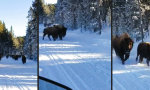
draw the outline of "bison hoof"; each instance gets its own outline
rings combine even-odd
[[[123,65],[126,63],[122,62]]]

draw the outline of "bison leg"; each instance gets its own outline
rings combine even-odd
[[[43,37],[43,41],[46,34],[44,32]]]
[[[130,54],[125,54],[125,60],[127,60],[129,58]]]
[[[119,51],[114,47],[115,52],[117,56],[121,56],[119,54]]]
[[[57,41],[55,40],[57,39],[55,35],[52,35],[53,39],[53,41]]]
[[[9,57],[9,55],[6,55],[7,60]]]
[[[2,56],[1,54],[0,57],[0,61],[2,57]]]
[[[50,41],[51,40],[50,35],[49,33],[48,37]]]
[[[138,60],[138,56],[137,54],[136,61],[137,63]]]
[[[139,63],[142,63],[143,59],[143,58],[140,54],[140,58]]]
[[[125,63],[126,62],[122,60],[122,64],[124,65]]]
[[[147,63],[147,66],[149,66],[149,60],[147,58],[147,62],[146,60]]]
[[[120,54],[120,57],[122,61],[123,66],[125,64],[124,61],[125,63],[124,56],[125,55]]]
[[[62,35],[59,35],[59,39],[62,40]]]
[[[137,53],[136,62],[138,61],[139,53],[137,49]]]
[[[26,58],[23,54],[22,56],[22,63],[25,64],[26,62]]]

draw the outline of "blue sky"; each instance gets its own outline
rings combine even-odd
[[[28,14],[28,11],[31,5],[32,5],[32,1],[34,0],[0,0],[0,20],[5,22],[7,28],[10,30],[10,26],[12,25],[14,32],[15,36],[25,36],[26,34],[26,30],[28,19],[26,18]]]
[[[47,3],[49,3],[53,4],[57,3],[57,0],[43,0]]]

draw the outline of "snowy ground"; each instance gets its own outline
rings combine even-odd
[[[16,61],[10,58],[8,59],[4,57],[0,62],[0,90],[37,90],[37,62],[29,60],[28,59],[26,64],[22,64],[22,63],[21,59],[18,59],[18,61]]]
[[[129,58],[125,63],[125,65],[123,65],[121,64],[121,60],[117,57],[114,51],[113,52],[113,90],[150,90],[150,67],[147,66],[145,58],[144,61],[141,65],[140,63],[136,62],[137,48],[137,47],[140,42],[135,42]],[[149,38],[143,41],[147,41],[150,42],[150,37],[147,37]]]
[[[99,35],[95,33],[86,32],[82,33],[79,30],[73,31],[68,30],[66,37],[62,40],[64,41],[59,40],[55,41],[49,41],[49,40],[46,35],[45,40],[42,40],[43,30],[43,25],[40,25],[39,29],[39,69],[39,75],[50,79],[65,85],[73,89],[74,90],[110,90],[111,88],[111,35],[110,28],[105,29],[102,33],[102,35]]]

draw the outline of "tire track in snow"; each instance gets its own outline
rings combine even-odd
[[[65,77],[66,75],[69,79],[69,81],[74,82],[70,79],[72,79],[68,74],[66,71],[66,69],[71,72],[68,73],[72,73],[74,75],[74,79],[76,76],[76,80],[77,80],[81,83],[84,88],[84,90],[91,90],[88,88],[93,88],[88,86],[87,87],[86,82],[83,81],[77,73],[73,70],[72,69],[71,67],[67,66],[66,66],[64,70],[64,67],[61,65],[59,65],[59,60],[64,61],[63,60],[60,56],[59,56],[56,54],[49,53],[51,54],[49,54],[50,60],[51,60],[55,63],[57,63],[58,64],[57,68],[58,72],[60,70],[61,72],[62,70],[64,74],[65,72]],[[98,68],[94,70],[98,70],[95,72],[100,72],[100,71],[107,77],[111,76],[110,75],[107,71],[109,71],[108,68],[103,70],[99,68],[102,68],[107,67],[102,64],[101,65],[97,64],[95,66],[95,63],[91,62],[93,63],[86,63],[87,67],[96,68]],[[88,70],[87,72],[86,68],[85,66],[86,73],[89,74],[91,75],[89,76],[93,76],[89,78],[93,80],[98,80],[99,78],[96,74],[92,73]],[[85,59],[79,55],[77,54],[76,56],[78,57],[82,60],[87,60]],[[101,59],[109,59],[107,58],[98,58]],[[75,86],[75,89],[80,90],[76,88],[78,87],[77,86]],[[81,62],[78,60],[72,60],[75,61]],[[58,60],[57,60],[54,59],[57,58]],[[93,78],[98,78],[96,79]],[[75,85],[74,83],[73,86]]]
[[[41,62],[40,66],[41,70],[40,74],[43,76],[53,80],[69,86],[71,88],[77,90],[98,90],[102,87],[102,90],[110,89],[110,86],[108,89],[108,85],[110,85],[110,76],[109,72],[111,73],[110,69],[108,64],[112,60],[108,60],[110,59],[109,54],[105,54],[109,51],[105,49],[107,48],[103,48],[110,40],[105,39],[100,37],[94,33],[92,34],[87,33],[89,34],[80,33],[75,31],[71,31],[67,32],[67,36],[63,39],[63,41],[58,40],[54,41],[49,41],[48,39],[42,40],[42,29],[44,28],[40,28],[40,34],[39,38],[40,42],[38,43],[42,44],[41,48],[38,49],[43,52],[40,52],[40,54],[45,55],[46,59],[47,60],[42,60],[42,57],[40,62]],[[107,56],[105,57],[107,58],[99,58],[97,57],[103,55]],[[85,39],[84,35],[89,35]],[[101,43],[99,42],[104,42],[106,43]],[[71,45],[70,47],[66,45]],[[78,52],[73,52],[73,51],[77,51]]]
[[[72,79],[68,74],[63,67],[64,66],[59,65],[56,67],[58,71],[62,71],[63,73],[67,78],[68,80],[69,78],[69,82],[71,82],[74,87],[78,90],[80,89],[76,86],[75,82],[74,84]],[[49,56],[51,60],[53,60],[54,63],[57,63],[57,60],[55,60],[52,54]]]
[[[0,79],[0,90],[33,90],[37,89],[36,82],[36,72],[37,70],[36,65],[37,65],[35,61],[27,60],[27,63],[26,64],[22,64],[21,60],[19,59],[18,61],[14,61],[14,60],[10,58],[6,59],[5,56],[0,63],[2,64],[0,64],[2,67],[1,66]]]

